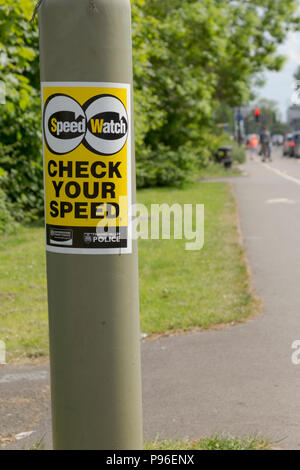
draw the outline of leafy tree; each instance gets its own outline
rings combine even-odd
[[[37,29],[32,27],[29,22],[33,8],[33,2],[29,0],[0,0],[0,80],[6,87],[6,104],[1,105],[0,122],[0,165],[7,173],[7,177],[2,185],[11,201],[15,203],[14,210],[16,218],[23,218],[27,212],[31,216],[40,216],[43,212],[43,185],[41,147],[40,102],[38,68],[38,36]]]
[[[13,218],[11,213],[12,209],[5,193],[1,188],[1,186],[6,179],[6,175],[4,171],[0,169],[0,234],[5,233],[9,233],[15,230],[18,225]]]
[[[279,70],[285,59],[277,53],[277,45],[283,41],[288,31],[299,28],[299,19],[296,0],[279,0],[275,1],[215,0],[133,0],[134,47],[136,68],[143,64],[139,71],[135,70],[136,92],[142,99],[138,104],[138,122],[140,115],[146,116],[146,109],[152,106],[148,99],[151,95],[152,103],[156,103],[161,114],[155,118],[155,124],[145,128],[143,137],[137,147],[138,175],[139,184],[161,184],[180,183],[198,165],[205,164],[211,140],[211,133],[215,132],[213,121],[220,106],[233,107],[249,100],[253,82],[259,80],[264,69]],[[144,61],[138,60],[141,54]]]
[[[238,105],[248,101],[253,82],[261,79],[261,73],[265,70],[279,71],[284,63],[285,58],[278,53],[278,47],[285,39],[288,31],[299,30],[300,23],[297,0],[253,0],[249,1],[241,0],[225,1],[216,2],[223,7],[225,23],[225,34],[227,38],[226,51],[226,60],[216,60],[216,66],[218,81],[216,88],[216,95],[219,100],[227,102],[232,105]]]

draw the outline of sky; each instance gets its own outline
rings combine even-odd
[[[278,49],[280,53],[286,56],[287,58],[284,68],[279,72],[269,72],[265,73],[266,83],[264,87],[258,89],[258,97],[270,99],[278,102],[278,107],[280,111],[281,117],[284,121],[286,118],[287,109],[291,104],[291,98],[294,90],[293,85],[294,81],[293,76],[298,66],[300,66],[300,32],[295,33],[289,33],[285,44]]]

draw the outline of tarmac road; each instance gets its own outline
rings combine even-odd
[[[300,449],[300,367],[292,364],[292,343],[300,337],[300,160],[281,158],[277,155],[272,163],[263,165],[258,159],[248,162],[244,169],[249,175],[231,179],[239,206],[243,238],[247,251],[256,291],[263,299],[264,311],[262,315],[242,325],[221,330],[160,339],[143,343],[142,349],[145,438],[198,438],[218,432],[242,435],[258,433],[276,442],[275,446],[284,449]],[[29,448],[31,444],[43,438],[46,448],[51,448],[48,366],[0,366],[0,447],[5,448]],[[17,433],[34,431],[28,438],[16,440]]]

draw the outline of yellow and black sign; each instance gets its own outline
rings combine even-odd
[[[47,243],[47,250],[52,252],[76,254],[108,254],[131,253],[131,246],[129,230],[129,212],[131,192],[131,141],[130,84],[78,83],[64,83],[42,83],[45,187],[45,208]]]

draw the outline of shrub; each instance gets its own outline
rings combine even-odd
[[[245,163],[246,159],[246,151],[244,146],[240,146],[237,142],[233,141],[231,145],[232,145],[233,149],[233,161],[237,163]]]
[[[38,63],[38,35],[37,28],[30,25],[29,20],[32,13],[34,2],[30,0],[6,0],[0,2],[0,80],[5,84],[6,92],[6,103],[1,105],[0,122],[0,163],[7,175],[2,186],[10,202],[15,203],[15,213],[19,219],[39,217],[43,214],[43,171],[41,139],[41,122]]]
[[[6,177],[4,172],[0,167],[0,234],[13,232],[17,227],[17,224],[12,217],[8,201],[5,193],[1,187]]]

